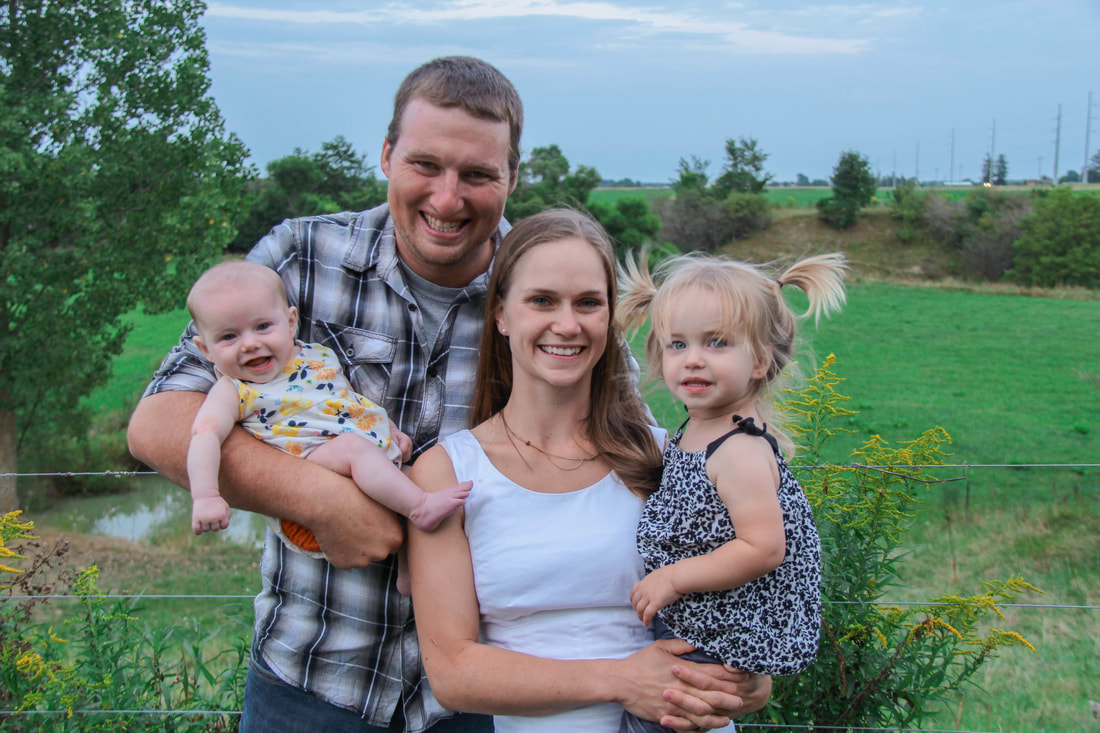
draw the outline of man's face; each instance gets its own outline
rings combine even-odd
[[[405,108],[396,145],[384,142],[380,167],[389,180],[388,199],[396,230],[398,253],[407,266],[426,280],[448,287],[462,287],[487,270],[494,252],[489,239],[499,225],[507,197],[515,186],[508,167],[509,124],[476,118],[459,108],[441,108],[416,98]]]

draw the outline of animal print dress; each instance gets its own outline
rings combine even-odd
[[[807,498],[781,455],[774,437],[754,424],[752,418],[733,417],[738,427],[709,445],[705,451],[686,453],[680,449],[683,425],[665,448],[663,476],[659,489],[647,501],[638,527],[637,546],[648,572],[686,558],[707,554],[737,536],[728,512],[713,483],[706,477],[706,459],[728,438],[744,432],[768,440],[775,453],[780,476],[779,495],[786,537],[786,554],[781,564],[773,571],[734,590],[687,594],[658,613],[671,632],[722,662],[747,671],[773,675],[790,675],[804,670],[816,656],[820,627],[821,545]]]

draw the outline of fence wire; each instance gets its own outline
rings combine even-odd
[[[970,463],[954,464],[919,464],[899,466],[846,463],[834,463],[832,464],[792,464],[790,468],[815,470],[831,467],[874,470],[896,470],[902,468],[913,470],[948,469],[985,469],[998,468],[1002,469],[1059,468],[1077,469],[1100,468],[1100,463],[1028,463],[1006,464],[974,464]],[[75,472],[0,473],[0,478],[82,477],[87,476],[103,476],[121,478],[159,475],[153,471],[119,471],[107,470],[103,471]]]
[[[0,716],[60,716],[135,715],[166,716],[223,715],[239,717],[241,711],[159,710],[81,710],[18,711],[0,710]],[[891,731],[895,733],[1001,733],[997,731],[977,731],[973,730],[879,727],[831,726],[816,724],[777,724],[755,723],[736,723],[737,729],[830,731],[863,732]]]
[[[833,467],[861,470],[894,471],[898,470],[975,469],[1100,469],[1100,463],[950,464],[909,465],[899,466],[864,464],[835,464],[791,465],[792,469],[816,470]],[[0,718],[10,717],[59,716],[109,716],[136,715],[169,717],[192,716],[222,716],[239,717],[242,712],[234,710],[100,710],[83,709],[39,711],[0,710]],[[872,733],[890,731],[897,733],[1000,733],[996,731],[915,728],[832,726],[816,724],[789,724],[737,723],[737,729],[868,732]],[[99,594],[96,598],[118,600],[211,600],[226,601],[253,600],[253,595],[161,594]],[[159,475],[152,471],[106,471],[84,472],[0,473],[0,478],[24,478],[102,476],[120,478]],[[1100,606],[1056,604],[1023,604],[1003,603],[997,607],[1030,610],[1098,611]],[[77,600],[85,597],[71,594],[51,594],[38,596],[12,595],[0,597],[0,601],[40,599],[59,600]],[[871,605],[937,607],[951,604],[932,602],[895,602],[880,600]],[[862,605],[857,601],[831,601],[823,598],[823,604],[844,605]],[[931,483],[943,483],[964,480],[966,476],[956,478],[935,480]]]

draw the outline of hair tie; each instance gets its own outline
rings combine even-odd
[[[775,282],[778,288],[782,288],[784,284],[782,280],[780,279],[776,279]]]

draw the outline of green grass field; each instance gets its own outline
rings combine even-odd
[[[830,352],[838,356],[836,371],[846,379],[841,388],[858,414],[845,422],[854,434],[838,436],[829,455],[832,460],[845,460],[851,449],[875,433],[896,444],[938,424],[954,438],[952,461],[960,464],[1091,463],[1100,458],[1100,340],[1100,301],[1037,297],[858,281],[850,287],[848,306],[837,316],[803,332],[817,357],[800,359],[805,371]],[[1047,592],[1020,602],[1075,606],[1100,606],[1100,469],[948,469],[937,474],[966,480],[932,486],[914,522],[899,583],[888,596],[895,600],[922,600],[945,593],[980,593],[982,580],[1019,574]],[[962,695],[928,727],[956,730],[1081,730],[1090,725],[1087,701],[1100,695],[1100,617],[1095,610],[1008,608],[1002,627],[1022,632],[1038,651],[1013,650],[987,663],[977,681],[981,686]],[[255,589],[255,551],[228,552],[214,549],[205,538],[185,538],[149,549],[134,548],[135,561],[117,557],[108,563],[100,582],[104,588],[170,593],[203,592],[237,594]],[[130,409],[159,359],[175,342],[188,317],[183,310],[155,317],[133,316],[134,327],[111,382],[89,399],[112,409]],[[151,624],[196,612],[208,623],[227,609],[189,609],[187,603],[145,602]],[[663,425],[676,426],[681,413],[658,388],[649,399]],[[230,621],[225,633],[248,633],[245,624]]]
[[[833,195],[829,187],[770,187],[764,190],[764,195],[774,207],[802,208],[815,206],[818,200]],[[660,197],[669,196],[673,193],[670,188],[599,188],[592,190],[588,201],[599,201],[605,203],[613,203],[623,198],[638,197],[648,200]],[[887,203],[890,189],[879,189],[876,200]]]

